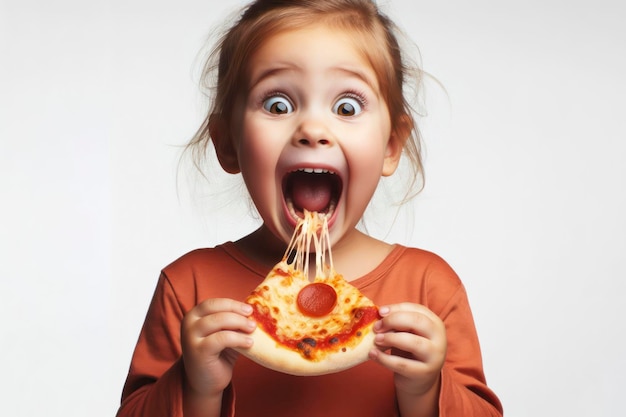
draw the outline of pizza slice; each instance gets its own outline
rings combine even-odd
[[[305,212],[304,218],[299,221],[283,258],[271,271],[260,285],[244,300],[254,308],[251,316],[257,323],[257,327],[251,335],[255,342],[250,349],[239,349],[240,353],[268,368],[289,374],[306,376],[327,374],[342,371],[364,362],[374,344],[373,325],[379,317],[377,306],[333,269],[329,234],[326,219],[314,212]],[[315,271],[313,279],[309,279],[309,267],[314,263],[310,256],[314,256]]]

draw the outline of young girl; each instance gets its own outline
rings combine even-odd
[[[501,403],[485,384],[477,335],[463,285],[448,265],[435,254],[377,240],[355,229],[382,176],[392,176],[404,152],[416,165],[416,174],[421,171],[417,133],[411,111],[403,95],[406,79],[394,26],[370,0],[256,0],[245,11],[237,23],[225,34],[214,55],[218,60],[217,88],[212,110],[190,146],[203,154],[211,140],[224,171],[241,174],[263,222],[259,229],[237,241],[188,253],[163,270],[133,357],[118,416],[342,416],[426,416],[481,417],[502,415]],[[234,348],[243,349],[251,346],[249,335],[255,328],[250,306],[242,302],[282,257],[302,210],[323,212],[328,216],[335,269],[380,307],[381,318],[375,326],[376,340],[368,362],[339,373],[315,377],[297,377],[268,370],[235,353]]]

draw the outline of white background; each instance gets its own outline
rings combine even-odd
[[[467,286],[481,339],[488,382],[501,398],[507,416],[621,416],[626,385],[625,333],[626,229],[626,105],[626,12],[618,0],[436,1],[395,0],[384,6],[420,47],[423,67],[445,86],[448,97],[432,82],[427,85],[428,116],[425,120],[427,187],[400,219],[388,239],[436,251],[451,263]],[[252,228],[253,220],[241,220],[248,211],[237,192],[230,200],[205,191],[189,192],[198,181],[187,164],[179,168],[180,146],[193,134],[202,117],[203,99],[197,88],[198,53],[211,27],[241,2],[129,0],[86,1],[1,0],[0,5],[0,272],[0,416],[114,416],[131,355],[160,269],[188,250],[237,238]]]

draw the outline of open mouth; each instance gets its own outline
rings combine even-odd
[[[312,212],[316,212],[330,217],[337,206],[342,190],[342,182],[340,176],[330,170],[306,168],[296,170],[289,173],[283,178],[283,193],[287,207],[291,215],[294,219],[304,217],[304,210]]]

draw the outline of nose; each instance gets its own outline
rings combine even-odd
[[[335,141],[333,138],[331,133],[323,122],[314,120],[306,120],[299,125],[293,136],[293,141],[294,145],[307,147],[328,146],[332,146]]]
[[[306,138],[302,138],[298,139],[298,145],[309,146],[313,146],[318,145],[322,146],[331,144],[330,143],[330,141],[326,139],[311,140]]]

